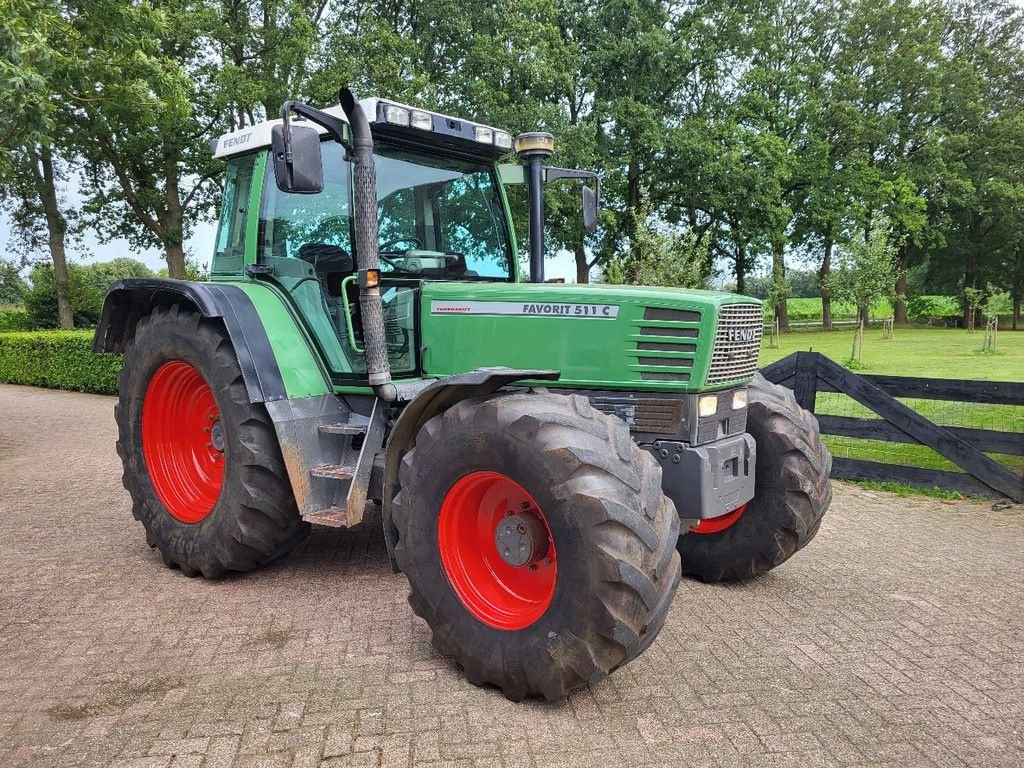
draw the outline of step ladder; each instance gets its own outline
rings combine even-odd
[[[366,504],[369,481],[374,459],[382,447],[384,432],[384,406],[378,399],[369,418],[352,412],[347,421],[318,425],[318,433],[341,442],[340,458],[338,463],[312,467],[309,471],[311,483],[335,483],[333,501],[329,507],[301,514],[304,520],[313,524],[332,527],[351,527],[362,520]]]

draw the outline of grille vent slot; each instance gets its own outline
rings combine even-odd
[[[689,328],[673,328],[644,326],[640,328],[640,334],[645,335],[687,338],[698,338],[698,330]]]
[[[711,362],[706,382],[708,384],[719,384],[749,378],[756,372],[763,328],[763,308],[758,304],[729,304],[720,306]]]
[[[697,351],[698,328],[690,327],[647,325],[640,324],[639,335],[647,338],[636,342],[635,351],[631,354],[639,365],[662,369],[654,371],[639,371],[640,381],[686,382],[690,380],[692,374],[684,369],[693,368],[694,362],[692,357]],[[691,325],[701,322],[700,311],[653,307],[645,307],[643,319],[647,321]],[[660,357],[639,354],[644,352],[681,353],[688,357]]]
[[[637,350],[658,351],[671,351],[692,352],[696,352],[696,344],[682,344],[671,342],[656,342],[644,341],[637,343]]]
[[[693,366],[693,360],[684,358],[639,357],[639,364],[651,366],[684,367],[688,368]]]
[[[649,320],[687,322],[693,323],[700,322],[701,317],[699,312],[687,310],[681,310],[664,308],[646,307],[644,313],[644,319]]]
[[[676,373],[648,372],[641,372],[641,380],[646,381],[689,381],[690,377],[690,373]]]

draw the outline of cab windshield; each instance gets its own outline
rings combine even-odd
[[[381,267],[385,278],[509,281],[511,275],[511,249],[501,200],[492,166],[484,163],[431,155],[383,145],[375,154]],[[278,189],[269,167],[260,219],[261,258],[296,258],[310,263],[320,275],[339,275],[355,273],[354,228],[351,213],[351,165],[344,160],[344,149],[336,142],[324,142],[322,150],[325,183],[323,191],[315,195],[286,193]]]

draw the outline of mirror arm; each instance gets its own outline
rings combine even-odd
[[[569,169],[549,166],[545,166],[544,170],[545,176],[545,183],[566,179],[579,180],[583,181],[592,179],[595,183],[595,190],[598,200],[600,200],[601,182],[600,176],[596,172],[577,169]]]
[[[301,116],[325,128],[329,136],[343,146],[347,151],[352,152],[351,144],[344,137],[344,131],[345,121],[301,102],[295,101],[286,101],[282,106],[282,131],[285,148],[285,160],[290,165],[292,161],[291,138],[291,113]]]

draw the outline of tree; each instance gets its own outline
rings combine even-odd
[[[0,259],[0,307],[21,305],[28,289],[28,285],[21,276],[19,265],[9,260]]]
[[[195,222],[211,212],[221,167],[210,155],[210,141],[224,124],[202,74],[204,25],[209,15],[201,0],[174,0],[153,5],[125,3],[121,0],[98,0],[77,7],[71,18],[70,53],[75,63],[65,98],[75,106],[70,117],[76,149],[87,167],[83,179],[87,201],[84,209],[89,224],[106,238],[123,237],[139,248],[155,246],[163,249],[171,277],[185,277],[184,241]]]
[[[943,113],[943,124],[948,132],[948,163],[957,171],[960,183],[945,208],[954,228],[944,257],[949,263],[937,271],[958,270],[962,289],[980,289],[989,281],[1012,288],[1015,253],[1020,238],[1021,206],[1024,201],[1024,73],[1024,13],[1007,3],[964,0],[951,4],[946,36],[947,62],[943,72],[948,84],[946,88],[957,95],[960,108]],[[964,301],[965,326],[978,319],[967,317],[972,310]]]
[[[710,279],[709,260],[706,253],[700,253],[700,247],[693,243],[694,233],[656,232],[648,221],[632,238],[625,253],[607,262],[603,270],[603,278],[606,283],[695,288],[707,288]]]
[[[71,328],[74,322],[70,301],[65,246],[68,224],[67,212],[61,202],[57,181],[67,171],[57,145],[63,138],[60,103],[54,88],[65,72],[59,47],[67,28],[55,7],[45,0],[16,0],[0,20],[0,111],[3,118],[0,157],[0,208],[9,214],[27,252],[22,255],[23,264],[37,251],[46,250],[52,263],[56,311],[60,328]]]
[[[883,215],[877,215],[871,223],[865,237],[855,234],[838,249],[837,268],[831,275],[829,287],[833,296],[842,301],[848,301],[857,305],[859,321],[866,325],[869,319],[869,309],[871,304],[882,298],[892,299],[894,295],[896,267],[894,257],[897,246],[890,242],[890,221]]]
[[[68,265],[68,299],[74,321],[73,327],[91,327],[98,321],[105,289],[101,289],[96,283],[88,267],[73,263]],[[24,305],[34,327],[41,328],[51,328],[58,327],[58,309],[53,268],[51,264],[42,263],[34,265],[29,274],[31,289],[25,294]]]

